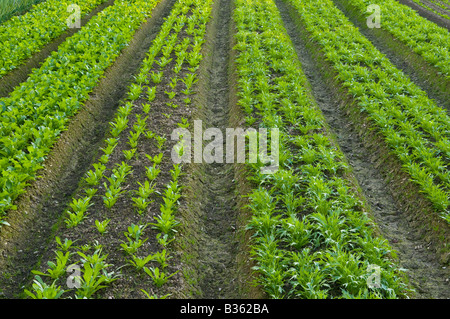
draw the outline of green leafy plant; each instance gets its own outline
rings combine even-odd
[[[32,285],[32,291],[25,289],[24,291],[27,295],[33,299],[59,299],[64,292],[65,292],[60,286],[56,286],[55,280],[51,285],[47,285],[42,279],[39,275],[36,275]]]
[[[65,254],[61,251],[56,251],[56,262],[48,261],[47,264],[49,268],[46,273],[40,272],[42,271],[32,270],[32,274],[43,276],[47,276],[55,280],[59,278],[61,275],[65,274],[65,270],[67,262],[70,256],[70,252],[66,252]]]
[[[158,267],[154,268],[152,267],[150,268],[144,267],[144,271],[153,279],[154,284],[158,287],[162,287],[171,277],[175,275],[178,271],[170,275],[165,275],[167,274],[161,271],[160,271]]]
[[[107,232],[107,227],[110,221],[111,221],[110,219],[106,219],[100,222],[99,220],[95,220],[95,226],[100,233],[102,235]]]

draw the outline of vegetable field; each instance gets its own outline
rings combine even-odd
[[[446,299],[450,297],[450,36],[447,24],[450,6],[447,0],[423,1],[367,0],[49,0],[16,2],[3,9],[0,31],[0,299],[312,299]]]

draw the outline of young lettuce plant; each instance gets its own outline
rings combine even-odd
[[[155,285],[160,288],[161,287],[173,276],[177,273],[178,273],[178,271],[168,276],[164,273],[165,272],[160,271],[158,267],[155,268],[151,267],[150,269],[146,267],[144,267],[144,271],[152,278]]]
[[[26,289],[24,290],[25,294],[34,299],[59,299],[64,292],[65,292],[60,286],[56,286],[56,281],[53,281],[51,285],[47,285],[38,274],[33,281],[32,288],[33,292]]]
[[[32,273],[36,275],[47,276],[55,280],[57,279],[66,272],[66,265],[70,256],[70,252],[66,252],[65,254],[61,251],[56,251],[56,262],[48,261],[47,263],[50,268],[47,270],[47,274],[40,271],[34,270],[32,270]]]
[[[110,219],[106,219],[100,222],[99,220],[95,220],[95,226],[101,235],[102,235],[107,232],[107,227],[110,221]]]

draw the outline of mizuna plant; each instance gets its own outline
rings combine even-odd
[[[250,247],[252,256],[256,263],[254,269],[258,274],[257,281],[270,298],[390,298],[407,297],[410,291],[403,273],[395,262],[395,254],[384,239],[375,235],[373,221],[367,216],[365,205],[347,179],[348,168],[343,155],[334,145],[326,130],[324,118],[307,89],[308,85],[296,53],[284,27],[278,9],[272,0],[235,0],[236,9],[233,16],[236,27],[236,66],[238,103],[246,114],[253,115],[252,126],[278,127],[280,131],[280,167],[274,174],[260,174],[261,162],[247,164],[252,190],[246,195],[251,216],[246,228],[252,233]],[[367,284],[370,265],[377,265],[380,269],[379,285],[375,287]]]
[[[450,80],[450,35],[447,30],[422,17],[414,10],[393,0],[384,0],[376,2],[383,9],[382,27],[388,31],[399,40],[409,47],[442,73],[443,78]],[[343,1],[358,10],[362,14],[366,15],[367,6],[372,3],[367,0],[348,1]]]
[[[337,9],[330,0],[320,0],[321,6],[317,6],[317,2],[289,0],[314,42],[322,48],[324,54],[337,73],[339,82],[345,87],[356,102],[362,113],[366,115],[385,139],[392,152],[401,162],[405,171],[411,176],[411,180],[417,184],[425,196],[429,199],[438,215],[450,222],[449,206],[450,202],[449,158],[448,153],[450,142],[448,131],[450,124],[450,118],[445,110],[441,108],[432,100],[404,74],[393,66],[389,60],[385,57],[352,25],[341,11]],[[439,59],[448,65],[447,52]],[[320,27],[316,22],[320,20]]]

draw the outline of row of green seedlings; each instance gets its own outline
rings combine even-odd
[[[128,94],[129,101],[119,109],[115,122],[111,122],[111,138],[106,140],[107,147],[103,149],[104,153],[100,158],[98,163],[93,165],[94,169],[87,172],[85,181],[90,187],[85,189],[87,195],[83,198],[75,199],[71,205],[73,212],[69,211],[66,221],[67,227],[76,227],[86,216],[85,214],[92,198],[96,192],[95,186],[102,180],[111,154],[117,145],[119,134],[126,129],[128,116],[133,106],[132,102],[141,96],[132,89],[137,86],[133,83]],[[159,261],[163,269],[168,265],[165,261],[169,259],[166,249],[153,255],[142,258],[135,255],[136,250],[142,245],[143,241],[138,235],[146,226],[131,225],[125,233],[128,241],[121,244],[122,249],[131,256],[129,263],[137,268],[142,268],[151,276],[158,288],[174,274],[168,276],[157,268],[146,268],[145,264],[151,260]],[[173,232],[177,222],[174,217],[174,204],[179,198],[178,178],[182,168],[175,164],[171,172],[173,180],[168,186],[164,194],[164,203],[161,207],[161,213],[152,225],[161,231],[157,238],[159,243],[165,248],[170,241],[169,237]],[[137,196],[132,198],[138,213],[142,214],[149,203],[148,199],[150,194],[154,192],[154,184],[152,183],[160,172],[156,165],[160,164],[162,157],[162,152],[154,157],[146,155],[154,164],[146,168],[147,179],[144,184],[140,184]],[[111,185],[104,184],[106,191],[103,200],[107,208],[111,209],[121,192],[120,184],[130,172],[130,166],[123,162],[113,172],[108,179]],[[143,122],[137,114],[136,124],[130,134],[128,143],[132,149],[123,151],[126,159],[130,160],[136,152],[137,140],[144,130]],[[44,285],[40,277],[41,273],[36,273],[36,279],[33,287],[38,290],[38,296],[42,297],[42,292],[48,290],[62,295],[60,288],[55,286],[55,281],[49,286]],[[141,79],[145,82],[144,75],[148,72],[152,54],[156,55],[159,50],[151,50],[148,60],[144,61],[140,74],[136,77],[137,81]],[[154,132],[146,131],[147,138],[155,138],[158,147],[161,151],[166,137],[157,136]],[[102,234],[106,232],[109,219],[101,221],[96,220],[95,224],[98,230]],[[172,14],[162,29],[161,33],[166,35],[167,25],[174,22],[176,15]],[[53,272],[53,266],[63,267],[65,263],[56,261],[58,263],[49,262],[49,274]],[[148,90],[148,101],[152,102],[155,97],[155,87]],[[150,110],[150,104],[143,104],[143,112],[147,114]],[[189,61],[190,67],[197,67],[199,61],[195,63]],[[179,126],[186,126],[186,119],[183,119]],[[157,48],[161,42],[161,38],[156,38]],[[186,13],[185,6],[180,12]],[[155,295],[151,296],[144,291],[148,297],[156,297]],[[190,85],[186,85],[186,89],[190,90]],[[84,295],[80,297],[91,297]],[[102,276],[99,274],[99,281]],[[137,232],[137,228],[142,230]]]
[[[69,28],[67,21],[70,16],[75,12],[81,18],[86,15],[106,0],[48,0],[37,5],[30,10],[25,14],[12,17],[11,19],[0,25],[0,51],[2,54],[0,57],[0,79],[21,64],[44,46],[60,35]],[[73,12],[67,10],[73,6]]]
[[[61,134],[66,128],[70,120],[82,106],[108,66],[112,64],[125,46],[129,43],[138,27],[147,19],[159,0],[146,1],[142,0],[116,2],[91,19],[81,30],[61,44],[57,51],[53,52],[42,65],[31,73],[27,80],[20,85],[7,97],[0,99],[0,168],[3,173],[0,179],[0,224],[9,209],[16,209],[14,202],[20,194],[24,193],[28,183],[36,178],[36,172],[42,168],[44,160]]]
[[[181,81],[184,85],[181,92],[186,97],[182,100],[187,108],[191,103],[190,95],[194,94],[193,87],[197,80],[195,71],[203,57],[200,53],[207,22],[211,10],[204,10],[210,7],[211,1],[184,1],[179,9],[180,16],[176,16],[176,8],[167,20],[168,24],[163,26],[160,34],[154,41],[155,46],[150,50],[147,59],[149,66],[145,69],[145,73],[137,75],[137,83],[132,86],[134,97],[139,97],[145,88],[147,88],[147,99],[154,99],[157,91],[156,86],[150,87],[146,86],[152,81],[154,85],[161,84],[164,74],[164,69],[173,59],[173,51],[175,51],[176,59],[171,72],[176,75],[168,80],[168,89],[163,92],[171,101],[178,95],[177,84]],[[167,243],[173,241],[178,223],[175,217],[177,200],[181,197],[181,188],[178,184],[178,180],[181,173],[181,168],[180,164],[174,164],[171,174],[172,180],[167,186],[163,195],[163,202],[160,206],[160,214],[155,218],[156,222],[150,224],[161,232],[157,236],[158,242],[165,249],[153,256],[139,257],[132,255],[132,260],[128,261],[138,270],[142,270],[152,277],[154,283],[157,287],[161,287],[177,272],[167,275],[164,270],[168,266],[160,258],[166,258],[166,249]],[[146,268],[146,263],[155,259],[156,256],[162,269],[156,267]],[[189,125],[187,118],[182,118],[176,125],[187,129]],[[187,71],[186,75],[180,79],[178,75],[186,64]],[[182,40],[178,40],[178,35],[184,29],[187,35]],[[169,107],[178,108],[177,104],[172,101],[165,104]],[[192,13],[188,18],[189,6],[193,6]],[[129,247],[133,246],[133,240],[128,237]],[[144,290],[142,290],[148,297],[155,297]],[[163,113],[166,117],[171,118],[171,113]],[[139,241],[134,240],[134,245],[140,245]],[[155,63],[157,68],[149,72]],[[150,72],[150,79],[146,75]],[[184,149],[177,150],[182,153]],[[188,51],[189,45],[192,50]],[[143,104],[144,109],[147,104]],[[135,248],[131,248],[133,253]]]
[[[167,186],[162,196],[163,202],[160,206],[160,214],[155,218],[156,222],[142,225],[136,225],[132,224],[124,234],[127,240],[122,242],[121,246],[124,251],[129,257],[127,261],[129,265],[133,266],[138,271],[144,271],[152,280],[155,286],[161,288],[172,277],[179,271],[169,274],[166,271],[167,266],[169,266],[168,262],[172,257],[169,252],[168,245],[175,239],[176,227],[179,224],[175,217],[178,199],[181,197],[181,187],[177,184],[181,173],[181,166],[176,164],[171,171],[172,180]],[[163,249],[155,253],[143,257],[138,255],[138,250],[147,239],[141,239],[142,231],[149,225],[160,231],[156,236],[158,243]],[[159,297],[155,294],[151,294],[143,289],[140,290],[149,298],[154,299]],[[152,261],[157,262],[160,267],[147,267],[147,264]],[[171,294],[167,294],[159,298],[166,298]]]
[[[112,153],[118,142],[120,135],[128,126],[122,127],[118,132],[116,123],[127,119],[132,110],[129,102],[119,108],[115,121],[111,122],[110,138],[105,141],[107,146],[102,149],[103,153],[97,163],[93,164],[93,168],[86,173],[84,180],[86,186],[83,190],[85,195],[74,199],[66,213],[65,223],[67,228],[77,227],[87,216],[88,209],[92,204],[92,199],[97,192],[102,180],[106,179],[109,183],[104,182],[105,193],[102,197],[104,205],[110,212],[123,191],[121,185],[132,171],[128,162],[130,158],[113,168],[110,177],[106,176],[108,164]],[[91,298],[94,293],[117,279],[118,275],[113,272],[108,273],[105,268],[112,266],[105,261],[107,255],[102,254],[102,246],[96,243],[94,255],[88,257],[85,253],[90,245],[82,246],[80,251],[76,253],[82,257],[83,276],[76,279],[79,287],[76,291],[75,298]],[[51,261],[47,263],[49,267],[46,273],[34,270],[35,279],[32,287],[35,293],[25,290],[30,297],[37,298],[46,298],[60,297],[65,291],[60,286],[56,286],[56,282],[72,265],[68,265],[70,253],[66,250],[72,246],[73,242],[66,238],[63,244],[57,236],[56,242],[63,251],[57,250],[55,263]],[[142,198],[148,201],[150,196],[154,191],[154,181],[160,171],[155,167],[162,161],[162,156],[149,157],[155,163],[147,168],[147,182],[139,188],[135,198]],[[136,123],[130,133],[128,140],[130,146],[137,146],[136,136],[140,136],[146,130],[146,122],[140,118],[140,114],[136,114]],[[101,235],[106,233],[110,219],[99,220],[95,219],[95,226]],[[54,280],[49,286],[43,282],[41,276],[47,276]],[[136,209],[142,214],[142,201],[137,201],[141,205]],[[97,261],[87,263],[86,260]],[[80,247],[71,247],[76,250]],[[148,181],[151,181],[151,187]]]
[[[450,79],[450,34],[447,29],[441,27],[421,16],[415,11],[409,7],[401,4],[394,0],[383,0],[376,3],[382,8],[382,26],[397,39],[409,47],[431,65],[435,66],[443,79]],[[368,0],[361,0],[353,1],[343,0],[345,6],[352,7],[358,10],[359,13],[366,14],[367,8],[372,2]]]
[[[343,155],[328,135],[324,118],[307,89],[307,81],[277,8],[272,0],[236,0],[234,19],[237,29],[235,48],[238,54],[236,60],[239,104],[247,117],[247,124],[259,123],[260,127],[279,128],[279,169],[272,174],[262,174],[260,169],[266,165],[260,162],[248,164],[252,190],[246,195],[251,216],[247,226],[252,235],[250,244],[252,257],[255,261],[256,281],[270,298],[299,298],[314,299],[337,298],[393,298],[404,297],[409,291],[402,271],[394,262],[395,253],[384,239],[375,235],[375,225],[368,215],[363,200],[348,179],[349,168]],[[371,266],[379,269],[377,281],[373,286],[369,280],[373,274]]]
[[[450,4],[447,0],[443,0],[446,4],[446,5],[441,2],[441,0],[429,0],[430,2],[439,7],[449,12],[449,14],[445,14],[426,3],[421,0],[411,0],[413,1],[419,5],[432,12],[446,19],[450,19]]]
[[[323,6],[318,6],[316,1],[308,1],[288,0],[298,14],[298,20],[307,30],[311,39],[319,46],[337,74],[337,79],[355,100],[361,112],[365,114],[384,138],[392,153],[399,159],[407,173],[433,205],[437,215],[450,222],[449,206],[450,180],[450,137],[449,133],[450,119],[445,110],[440,107],[374,47],[330,0],[319,0]]]

